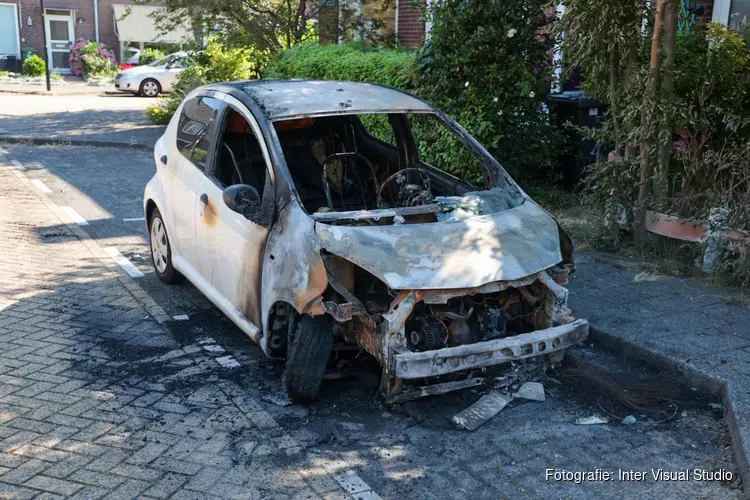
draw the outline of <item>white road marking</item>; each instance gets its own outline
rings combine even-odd
[[[205,344],[207,345],[203,345],[203,347],[206,351],[218,353],[222,353],[226,352],[224,348],[221,345],[217,344]]]
[[[370,486],[366,483],[352,470],[348,470],[342,473],[332,476],[347,493],[351,494],[353,498],[364,500],[382,500],[380,496],[375,493]]]
[[[232,368],[239,367],[240,363],[230,355],[229,356],[225,356],[217,358],[216,357],[216,361],[222,366],[226,368]]]
[[[181,321],[185,321],[189,319],[189,316],[185,314],[181,314],[183,315],[174,315],[173,318],[174,320]]]
[[[144,274],[139,270],[124,256],[121,253],[117,248],[109,246],[111,247],[104,247],[103,251],[108,255],[130,276],[134,278],[144,277]]]
[[[145,219],[144,217],[140,217],[138,218],[122,218],[123,222],[133,222],[144,221]]]
[[[17,160],[13,159],[11,159],[11,163],[19,170],[24,171],[26,170],[26,167]]]
[[[32,179],[30,182],[42,192],[47,194],[52,193],[52,190],[44,184],[44,182],[39,179]]]
[[[71,207],[67,206],[62,206],[61,209],[64,212],[78,225],[82,226],[83,225],[89,225],[87,221]]]

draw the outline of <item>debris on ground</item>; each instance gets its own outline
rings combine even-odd
[[[282,407],[289,406],[293,403],[286,395],[279,395],[270,393],[268,394],[263,394],[261,397],[262,401],[274,404]]]
[[[655,272],[646,271],[642,271],[634,276],[633,282],[651,282],[658,281],[666,277]]]
[[[723,410],[723,406],[722,403],[709,403],[709,408],[712,410],[718,411],[722,411]]]
[[[629,415],[622,419],[622,424],[627,425],[632,425],[636,423],[636,419],[633,415]]]
[[[534,401],[545,401],[545,396],[544,387],[541,383],[537,382],[524,382],[520,387],[517,392],[513,395],[515,399],[516,398],[524,399]]]
[[[605,424],[609,423],[609,419],[596,415],[588,417],[582,417],[577,419],[575,424],[582,425],[590,425]]]
[[[474,404],[457,414],[451,419],[457,428],[472,431],[480,426],[492,418],[504,408],[513,398],[510,396],[496,391],[493,391],[483,396]]]

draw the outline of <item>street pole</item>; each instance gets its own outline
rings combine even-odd
[[[40,0],[40,4],[42,15],[42,22],[44,50],[44,55],[46,78],[46,85],[47,91],[51,91],[50,72],[50,64],[48,54],[49,52],[48,47],[48,43],[46,35],[46,20],[45,15],[44,0]]]

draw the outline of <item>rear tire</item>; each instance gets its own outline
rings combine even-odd
[[[157,276],[164,284],[176,284],[182,282],[185,278],[173,267],[172,258],[171,247],[165,225],[162,216],[157,208],[154,208],[149,221],[149,241],[151,252],[152,263]]]
[[[304,314],[288,342],[288,354],[284,374],[286,390],[290,399],[297,403],[307,403],[316,399],[322,383],[324,373],[332,350],[333,343],[330,316],[320,316],[312,317]]]

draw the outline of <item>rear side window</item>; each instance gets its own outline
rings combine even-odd
[[[179,121],[176,139],[178,149],[182,155],[200,169],[205,169],[211,148],[211,144],[217,123],[221,106],[221,101],[208,97],[198,97],[185,102]]]

